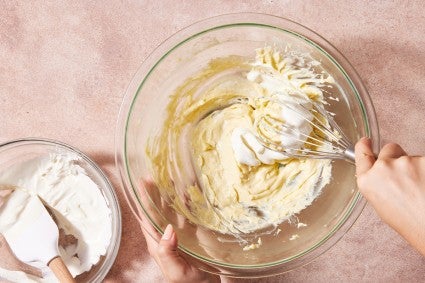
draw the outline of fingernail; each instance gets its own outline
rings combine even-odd
[[[168,224],[166,227],[166,228],[162,237],[162,240],[170,240],[170,239],[172,235],[173,229],[171,224]]]

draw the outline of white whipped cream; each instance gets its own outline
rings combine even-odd
[[[236,128],[232,133],[231,141],[235,156],[235,159],[241,164],[245,164],[249,166],[257,166],[261,164],[273,164],[277,160],[282,160],[286,158],[286,155],[269,149],[265,147],[260,142],[256,136],[252,132],[247,129],[241,128]]]
[[[283,55],[269,47],[257,50],[256,60],[252,65],[252,70],[247,73],[246,78],[256,85],[258,96],[253,98],[254,102],[254,126],[261,117],[270,116],[282,126],[277,136],[274,131],[268,138],[289,152],[296,152],[304,145],[312,130],[311,122],[315,116],[310,112],[313,102],[323,103],[323,92],[321,88],[326,83],[333,83],[334,79],[330,75],[319,74],[313,69],[321,64],[314,60],[306,60],[307,55],[297,54],[293,52],[288,52]],[[258,139],[255,129],[236,128],[232,134],[232,146],[236,160],[241,164],[256,166],[260,164],[272,164],[287,158],[288,156],[265,147]]]
[[[0,208],[0,232],[5,232],[14,225],[18,225],[21,221],[25,221],[22,213],[30,198],[22,198],[22,194],[19,194],[19,190],[23,190],[32,195],[38,195],[54,214],[58,227],[64,231],[66,235],[73,235],[78,241],[74,244],[65,247],[59,247],[60,254],[71,273],[74,277],[89,270],[99,261],[101,256],[105,255],[111,239],[112,231],[111,212],[105,199],[97,185],[87,175],[84,169],[78,165],[79,157],[74,154],[50,154],[33,159],[11,167],[0,173],[0,187],[16,187],[16,191],[11,193]],[[18,280],[46,282],[56,281],[55,277],[47,274],[46,278],[42,279],[16,272],[11,272],[0,268],[0,277],[12,281]]]

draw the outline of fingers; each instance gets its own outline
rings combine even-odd
[[[145,237],[149,252],[154,259],[161,268],[171,269],[176,268],[176,269],[180,268],[181,258],[178,253],[177,244],[177,238],[175,233],[171,224],[168,224],[160,240],[156,241],[146,230],[142,228],[143,233]]]
[[[176,235],[171,224],[168,224],[161,239],[159,243],[159,247],[158,251],[159,255],[163,260],[164,263],[168,262],[166,261],[174,260],[179,257],[179,255],[177,249],[177,240]]]
[[[378,159],[383,159],[398,158],[402,156],[407,155],[400,145],[393,143],[388,143],[390,144],[386,144],[381,150],[379,154]]]
[[[365,137],[361,139],[360,139],[355,146],[355,155],[356,171],[356,175],[359,176],[363,174],[369,170],[373,165],[375,161],[374,152],[373,154],[372,148],[372,144],[371,139]]]

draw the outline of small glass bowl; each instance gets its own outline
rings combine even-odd
[[[309,53],[337,82],[327,108],[335,114],[335,120],[353,143],[363,136],[368,136],[373,139],[375,150],[379,149],[379,130],[373,106],[366,89],[354,69],[340,52],[322,37],[309,29],[294,22],[278,17],[261,14],[244,13],[218,16],[194,24],[176,33],[160,45],[143,63],[128,87],[121,109],[116,132],[116,159],[128,203],[139,221],[147,219],[155,230],[162,234],[168,222],[174,225],[179,241],[179,248],[193,264],[208,272],[237,277],[258,277],[279,274],[305,264],[317,257],[335,244],[352,225],[363,209],[365,202],[357,190],[354,165],[341,160],[333,161],[332,181],[323,188],[321,195],[308,207],[296,215],[299,221],[309,226],[300,228],[287,222],[280,224],[280,234],[263,237],[261,248],[245,251],[226,235],[195,225],[174,210],[167,197],[160,194],[161,190],[155,189],[155,183],[146,149],[149,141],[159,133],[167,116],[167,105],[175,89],[192,76],[207,66],[212,59],[234,55],[250,58],[255,57],[255,49],[269,45],[284,48],[289,45],[292,50],[302,53]]]
[[[103,255],[99,262],[93,266],[91,270],[76,277],[77,282],[100,282],[105,278],[116,258],[119,248],[121,236],[121,213],[117,197],[111,184],[105,175],[95,162],[86,155],[77,149],[63,143],[54,140],[34,138],[25,138],[16,140],[9,141],[0,145],[0,171],[5,170],[9,167],[32,159],[52,153],[58,153],[60,154],[71,153],[75,154],[81,158],[78,163],[86,172],[87,175],[96,183],[105,199],[106,202],[111,211],[112,229],[112,234],[109,246],[104,257]]]

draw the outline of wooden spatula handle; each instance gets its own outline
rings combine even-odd
[[[57,278],[61,283],[76,283],[75,279],[74,279],[66,266],[60,256],[57,257],[53,258],[48,264],[49,267],[53,272]]]

